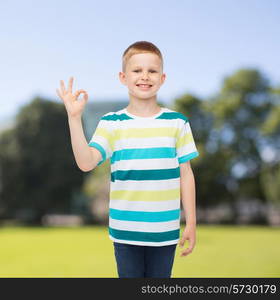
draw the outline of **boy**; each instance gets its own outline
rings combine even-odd
[[[172,269],[176,247],[179,240],[180,226],[180,198],[183,205],[186,218],[186,226],[179,244],[182,248],[189,239],[189,248],[183,250],[181,256],[185,256],[192,252],[195,244],[196,225],[195,204],[195,182],[189,159],[196,158],[199,154],[196,148],[188,118],[182,114],[161,106],[157,105],[157,92],[165,80],[166,76],[163,72],[163,59],[160,51],[154,44],[144,41],[140,41],[128,46],[123,55],[122,70],[119,74],[119,79],[128,89],[130,102],[127,107],[116,112],[106,113],[100,120],[90,142],[86,141],[82,128],[81,117],[84,107],[88,100],[88,93],[84,90],[78,90],[73,96],[72,91],[73,78],[70,79],[68,90],[65,89],[63,81],[61,81],[61,91],[57,90],[58,96],[64,101],[68,115],[72,147],[78,167],[85,172],[93,169],[109,158],[111,162],[111,177],[109,211],[109,236],[113,243],[119,277],[157,277],[170,278]],[[83,100],[77,101],[78,96],[83,93]]]

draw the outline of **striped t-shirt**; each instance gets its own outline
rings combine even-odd
[[[189,120],[185,115],[165,107],[161,107],[161,111],[152,117],[139,117],[128,112],[126,108],[117,111],[104,114],[99,121],[95,131],[88,145],[97,149],[101,152],[102,157],[98,164],[98,166],[110,157],[111,173],[109,211],[109,238],[115,242],[139,245],[159,246],[175,244],[179,241],[180,229],[180,164],[199,156],[193,137]]]

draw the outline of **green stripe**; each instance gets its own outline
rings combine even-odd
[[[111,173],[111,181],[113,182],[116,180],[140,180],[138,181],[145,180],[164,180],[168,179],[179,178],[180,176],[180,167],[176,167],[178,168],[165,169],[139,170],[127,170],[129,171],[122,170],[118,170],[114,172]]]
[[[147,232],[129,231],[114,229],[110,227],[109,228],[109,232],[111,236],[117,239],[124,240],[136,241],[151,242],[162,242],[166,241],[179,239],[180,231],[180,229],[170,231],[162,232]]]

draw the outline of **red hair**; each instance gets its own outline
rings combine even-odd
[[[145,53],[153,53],[157,55],[160,59],[162,63],[162,70],[163,68],[163,58],[161,52],[153,43],[145,41],[137,41],[129,46],[124,52],[122,58],[122,71],[125,72],[125,70],[126,64],[130,57],[134,55],[134,54]]]

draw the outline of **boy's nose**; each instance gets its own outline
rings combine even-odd
[[[143,72],[142,78],[148,78],[148,73]]]

